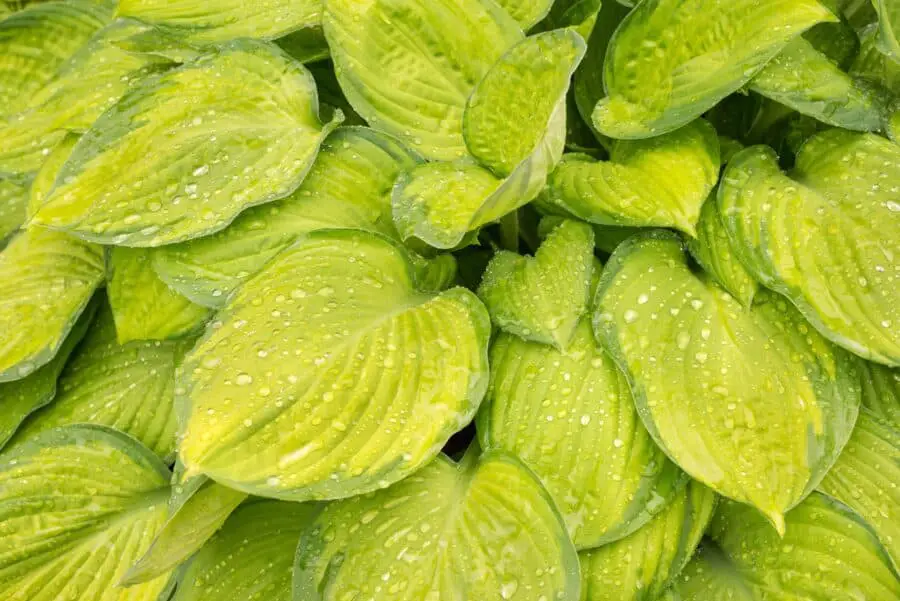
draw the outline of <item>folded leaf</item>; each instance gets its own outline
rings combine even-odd
[[[774,153],[766,147],[747,148],[732,159],[723,177],[718,196],[719,209],[733,247],[743,263],[760,283],[787,296],[822,334],[862,357],[890,365],[900,365],[900,289],[895,285],[892,260],[900,254],[900,187],[890,184],[900,180],[900,147],[878,136],[833,130],[818,134],[803,145],[790,177],[781,172]]]
[[[568,155],[550,176],[548,200],[577,217],[593,223],[623,226],[672,226],[694,236],[702,205],[718,179],[720,163],[718,138],[713,127],[701,119],[674,132],[647,140],[616,142],[612,147],[609,161],[596,161],[582,155]]]
[[[405,599],[476,599],[480,601],[501,601],[511,599],[579,599],[579,572],[577,556],[554,505],[536,477],[511,455],[489,452],[475,462],[471,456],[458,465],[441,455],[417,474],[377,494],[358,497],[327,505],[301,539],[297,552],[294,579],[294,600],[331,601],[357,598],[372,601],[395,601],[400,594]]]
[[[604,65],[604,80],[607,96],[596,105],[592,117],[595,127],[602,133],[611,137],[632,139],[656,136],[676,129],[695,119],[747,82],[794,37],[818,22],[836,21],[836,17],[816,0],[736,0],[725,3],[714,0],[650,0],[639,3],[623,21],[612,38]]]
[[[492,258],[483,277],[478,293],[488,309],[493,323],[504,331],[512,333],[524,339],[552,345],[563,350],[572,338],[578,323],[587,308],[592,271],[594,236],[589,225],[567,219],[550,232],[533,257],[524,257],[508,251],[501,251]]]
[[[894,62],[900,63],[900,4],[895,0],[871,0],[878,14],[878,20],[880,32],[879,49],[885,54],[892,58]]]
[[[889,422],[895,430],[900,430],[900,370],[890,368],[870,362],[860,362],[859,368],[862,386],[862,406],[881,419]]]
[[[45,202],[32,220],[101,243],[134,246],[157,246],[223,230],[244,208],[282,198],[298,187],[315,157],[321,141],[334,124],[320,125],[315,87],[310,73],[271,44],[244,39],[228,43],[179,68],[141,83],[96,121],[88,133],[79,140]]]
[[[583,601],[656,601],[677,577],[693,554],[712,516],[717,496],[711,490],[696,481],[692,481],[674,497],[665,509],[640,529],[625,538],[581,554]]]
[[[463,156],[466,150],[462,134],[463,115],[467,100],[478,82],[507,49],[522,38],[522,33],[515,21],[493,1],[480,0],[325,0],[324,27],[341,87],[353,107],[372,127],[398,136],[428,159],[452,160]]]
[[[155,269],[166,283],[193,301],[206,306],[221,307],[230,292],[303,235],[311,231],[332,228],[351,228],[369,230],[396,237],[391,217],[391,189],[400,171],[416,164],[419,160],[396,139],[367,128],[348,127],[338,129],[323,142],[320,153],[300,187],[288,197],[263,206],[248,209],[227,228],[213,235],[174,245],[165,246],[153,251]]]
[[[0,244],[20,227],[25,220],[27,206],[29,195],[29,187],[10,179],[0,179]]]
[[[784,513],[803,499],[817,485],[848,439],[858,412],[860,393],[854,358],[815,333],[784,298],[760,291],[750,311],[704,276],[695,274],[689,267],[679,238],[671,233],[655,232],[634,236],[617,248],[601,278],[596,299],[595,332],[628,376],[639,414],[656,441],[681,468],[722,495],[756,506],[782,532]]]
[[[685,568],[671,589],[674,593],[674,601],[758,601],[736,569],[713,543],[706,540]]]
[[[860,599],[871,601],[893,601],[900,597],[900,581],[883,548],[869,526],[846,506],[818,493],[814,493],[787,515],[787,531],[782,537],[751,508],[730,502],[720,503],[709,532],[757,600],[854,601]]]
[[[339,498],[382,488],[406,476],[432,459],[451,435],[471,421],[487,386],[487,344],[491,327],[486,310],[472,293],[459,287],[436,295],[417,291],[411,266],[400,246],[375,234],[350,231],[313,232],[297,245],[283,253],[238,290],[218,317],[222,326],[208,331],[185,361],[180,414],[184,417],[179,456],[192,474],[203,473],[231,487],[254,494],[294,500]]]
[[[555,1],[553,0],[496,0],[496,2],[510,14],[519,24],[524,30],[528,30],[536,24],[547,15]]]
[[[165,519],[169,472],[159,459],[132,438],[108,428],[93,426],[72,426],[47,432],[31,442],[3,455],[0,474],[0,597],[13,601],[58,601],[65,598],[83,601],[112,601],[153,600],[166,588],[168,574],[128,591],[115,586],[132,562],[144,552]]]

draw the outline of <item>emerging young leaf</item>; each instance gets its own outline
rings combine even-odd
[[[208,331],[185,361],[180,413],[184,430],[179,449],[182,461],[192,474],[203,473],[229,486],[254,494],[294,500],[339,498],[378,489],[409,475],[433,458],[450,436],[472,420],[487,386],[487,347],[490,329],[488,313],[472,293],[459,287],[436,295],[416,290],[413,271],[404,251],[395,243],[371,233],[335,230],[311,233],[237,290],[218,318],[222,326]]]
[[[107,292],[115,321],[118,343],[124,343],[134,340],[164,340],[200,330],[211,315],[211,310],[194,303],[171,289],[158,277],[151,263],[152,255],[147,249],[120,247],[113,247],[108,254],[109,269]]]
[[[83,601],[153,601],[166,588],[168,574],[128,591],[117,587],[117,583],[133,561],[145,551],[165,519],[169,472],[156,456],[133,439],[109,428],[94,426],[72,426],[46,432],[31,442],[3,455],[0,467],[0,598],[11,601],[58,601],[65,598]]]
[[[894,429],[900,431],[900,370],[889,368],[878,364],[862,361],[859,366],[862,388],[862,406],[879,418],[890,423]]]
[[[787,515],[787,531],[782,537],[752,508],[731,502],[720,503],[709,532],[755,599],[766,600],[771,599],[821,601],[894,601],[900,597],[900,582],[884,549],[868,525],[846,506],[819,493],[814,493]]]
[[[156,246],[188,239],[223,229],[245,208],[285,197],[300,184],[317,153],[320,142],[335,124],[320,125],[315,85],[308,71],[272,44],[238,39],[220,47],[179,68],[142,82],[96,121],[88,133],[79,140],[45,202],[32,220],[101,243],[134,246]]]
[[[714,544],[709,541],[705,541],[674,583],[671,590],[674,594],[672,601],[760,601],[750,590],[737,570]]]
[[[483,601],[501,601],[515,599],[579,599],[579,569],[577,555],[555,507],[536,477],[511,455],[489,452],[476,461],[471,449],[460,465],[441,455],[416,474],[383,491],[330,504],[321,512],[299,543],[294,578],[294,601],[333,601],[356,598],[372,601],[395,601],[401,593],[404,599],[469,599]]]
[[[0,253],[0,383],[23,378],[53,358],[104,276],[103,256],[100,248],[62,233],[33,228],[18,233]]]
[[[896,63],[900,63],[900,3],[896,0],[871,0],[878,14],[878,20],[880,32],[879,49]]]
[[[718,196],[719,209],[733,247],[746,268],[764,285],[786,295],[822,334],[862,357],[890,365],[900,365],[900,290],[895,281],[893,258],[900,255],[900,188],[891,183],[900,181],[900,147],[876,135],[833,130],[820,133],[805,143],[797,157],[795,170],[789,176],[781,173],[775,154],[766,147],[750,147],[734,157],[725,172]]]
[[[516,455],[537,473],[559,507],[576,547],[589,548],[622,538],[642,526],[668,502],[684,481],[682,474],[653,442],[634,410],[632,396],[624,376],[594,340],[589,320],[583,319],[565,353],[544,344],[528,342],[509,334],[501,333],[491,348],[492,379],[488,394],[489,403],[483,406],[478,418],[478,430],[484,448],[506,450]]]
[[[211,236],[154,249],[154,267],[165,282],[193,301],[206,306],[221,307],[230,292],[303,235],[314,230],[351,228],[375,231],[391,237],[397,237],[391,218],[391,189],[400,172],[418,163],[419,159],[394,138],[364,127],[338,128],[323,142],[320,153],[300,187],[287,198],[245,211],[227,228]]]
[[[728,2],[713,0],[646,0],[637,5],[621,23],[610,42],[604,65],[604,83],[608,95],[595,106],[592,117],[594,125],[600,132],[611,137],[628,139],[652,137],[674,130],[694,120],[721,100],[744,85],[795,37],[816,23],[836,20],[835,16],[817,0],[735,0]]]
[[[504,8],[519,24],[523,30],[527,30],[531,28],[547,15],[555,1],[553,0],[496,0],[497,4]]]
[[[647,140],[617,142],[612,146],[609,161],[596,161],[583,155],[568,155],[550,176],[548,200],[579,218],[593,223],[623,226],[652,226],[675,227],[694,237],[702,205],[717,182],[720,166],[718,137],[713,127],[705,121],[698,120],[674,132]]]
[[[674,498],[661,513],[628,537],[580,554],[582,573],[583,601],[656,601],[675,579],[690,559],[710,521],[716,504],[716,494],[698,482],[692,480]]]
[[[639,414],[656,441],[681,468],[722,495],[756,506],[782,532],[784,515],[817,485],[850,436],[860,401],[856,359],[817,335],[784,298],[760,291],[750,311],[718,286],[689,268],[679,237],[668,232],[653,232],[633,237],[617,248],[602,275],[596,298],[595,332],[628,376]]]
[[[0,179],[0,247],[3,242],[20,227],[25,220],[30,187],[10,179]]]
[[[593,258],[594,238],[590,225],[566,219],[550,232],[533,257],[524,257],[508,251],[501,251],[492,258],[483,277],[478,293],[488,309],[493,323],[503,330],[525,339],[565,349],[572,337],[578,323],[588,307]]]
[[[228,519],[221,530],[197,553],[180,579],[173,601],[292,601],[292,569],[297,542],[320,510],[320,506],[267,500],[254,500],[239,507]]]
[[[516,22],[492,0],[325,0],[324,27],[341,87],[354,108],[372,127],[397,135],[428,159],[451,160],[465,156],[466,149],[462,133],[463,115],[467,100],[478,82],[507,49],[523,37]]]

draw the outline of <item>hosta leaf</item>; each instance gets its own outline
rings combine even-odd
[[[205,44],[223,42],[237,38],[251,38],[274,39],[298,29],[317,26],[321,18],[321,0],[268,0],[264,2],[248,2],[240,0],[119,0],[117,15],[121,17],[132,17],[151,23],[173,27],[193,43]]]
[[[578,217],[593,223],[624,226],[668,226],[675,227],[693,236],[703,203],[718,180],[720,164],[718,138],[713,127],[703,120],[699,120],[676,131],[647,140],[619,141],[612,146],[609,161],[596,161],[582,155],[570,155],[563,160],[550,177],[548,200]]]
[[[177,337],[201,329],[211,315],[210,310],[194,303],[171,289],[158,277],[152,266],[152,253],[146,249],[115,247],[109,251],[109,269],[107,292],[114,316],[118,342],[124,343],[134,340],[163,340]]]
[[[535,30],[546,31],[567,27],[572,28],[586,40],[590,36],[597,21],[599,12],[602,6],[601,0],[556,0],[552,5],[546,17],[536,26]]]
[[[10,179],[0,179],[0,244],[20,227],[25,220],[29,194],[29,187]]]
[[[80,137],[78,134],[69,133],[58,143],[48,155],[33,179],[31,184],[26,211],[26,220],[30,220],[42,205],[53,188],[56,179],[61,169],[69,157]]]
[[[656,232],[635,236],[617,248],[601,278],[596,300],[595,331],[629,377],[639,414],[656,441],[682,469],[721,494],[755,506],[782,530],[784,514],[814,488],[837,456],[852,431],[860,400],[855,359],[816,334],[784,298],[761,291],[749,312],[729,294],[689,267],[679,238],[671,233]]]
[[[554,3],[554,0],[496,0],[497,4],[504,8],[519,24],[524,30],[528,30],[546,16]]]
[[[759,601],[748,588],[742,577],[735,568],[715,545],[706,540],[701,546],[690,562],[686,566],[672,588],[675,593],[674,601]]]
[[[889,554],[895,567],[900,566],[900,470],[900,433],[889,422],[883,421],[866,410],[862,410],[852,436],[839,459],[820,484],[820,490],[836,498],[849,506],[870,524]]]
[[[85,239],[132,246],[158,246],[222,230],[242,209],[286,196],[299,185],[317,154],[319,144],[334,124],[320,125],[314,82],[308,71],[271,44],[238,39],[220,47],[179,68],[141,83],[96,121],[87,134],[80,139],[57,179],[56,185],[35,216],[33,221],[71,232]]]
[[[879,49],[886,54],[896,62],[900,64],[900,4],[895,0],[871,0],[878,14],[878,20],[880,32]]]
[[[507,49],[523,37],[515,21],[495,3],[481,0],[325,0],[324,26],[340,84],[352,106],[372,126],[400,137],[423,155],[431,159],[450,160],[462,157],[466,151],[462,133],[462,121],[466,102],[478,82]]]
[[[361,597],[371,601],[469,599],[484,601],[515,599],[579,599],[579,570],[577,556],[554,505],[536,477],[512,456],[492,451],[475,462],[471,456],[458,465],[441,455],[418,473],[385,490],[330,504],[321,512],[299,543],[294,579],[294,601],[334,601]]]
[[[152,453],[130,437],[108,428],[93,426],[73,426],[47,432],[31,442],[3,455],[0,475],[0,597],[12,601],[58,601],[64,599],[83,601],[153,601],[166,587],[167,575],[130,590],[117,587],[117,582],[135,559],[142,554],[165,519],[169,471]]]
[[[87,423],[110,426],[134,437],[163,458],[169,458],[174,451],[176,426],[174,411],[174,390],[175,370],[193,341],[142,341],[118,345],[113,320],[108,307],[104,304],[84,340],[61,374],[54,402],[29,417],[9,443],[14,446],[30,439],[48,430],[70,424]]]
[[[656,601],[680,573],[694,552],[712,516],[716,503],[716,494],[696,481],[692,481],[674,497],[665,509],[640,529],[625,538],[595,549],[581,552],[580,557],[583,582],[583,601]]]
[[[338,129],[323,142],[320,153],[301,186],[288,197],[266,205],[249,209],[224,230],[213,235],[154,250],[154,266],[165,282],[190,299],[207,306],[221,306],[229,293],[302,235],[314,230],[330,228],[351,228],[371,230],[396,237],[391,218],[391,190],[399,172],[418,163],[417,158],[394,138],[366,128],[349,127]]]
[[[860,362],[860,369],[862,388],[862,406],[880,418],[889,422],[896,430],[900,430],[900,370],[890,368],[870,362]]]
[[[509,334],[500,334],[491,349],[492,379],[488,394],[489,403],[479,414],[478,429],[485,448],[507,450],[523,460],[541,478],[560,509],[577,548],[588,548],[622,538],[643,525],[668,501],[683,481],[681,473],[653,442],[634,410],[631,393],[624,376],[605,352],[595,344],[589,321],[581,321],[569,348],[564,353],[546,345],[525,341]]]
[[[723,3],[713,0],[650,0],[639,3],[624,20],[611,40],[604,65],[604,79],[607,96],[596,105],[592,117],[595,127],[603,134],[617,138],[644,138],[662,134],[687,124],[746,83],[793,38],[816,23],[836,20],[835,16],[816,0],[794,0],[786,4],[780,0],[739,0]]]
[[[498,327],[525,339],[556,346],[562,350],[566,347],[588,305],[592,268],[594,237],[589,225],[567,219],[550,232],[533,257],[526,257],[507,251],[498,252],[490,262],[484,275],[478,293],[488,309],[493,323]]]
[[[823,335],[859,355],[882,363],[900,365],[900,288],[896,284],[894,257],[900,255],[900,188],[890,182],[900,181],[900,147],[878,136],[833,130],[818,134],[803,145],[790,176],[781,173],[774,152],[764,147],[750,147],[733,158],[724,175],[718,198],[719,209],[733,246],[744,265],[762,284],[788,296]]]
[[[448,438],[471,420],[487,387],[487,345],[490,328],[487,312],[473,293],[458,287],[436,295],[416,290],[410,263],[399,246],[384,238],[363,231],[313,232],[238,289],[218,318],[222,326],[208,332],[186,359],[180,411],[184,430],[179,453],[190,473],[203,473],[229,486],[254,494],[294,500],[337,498],[381,488],[412,473],[434,457]]]
[[[762,601],[855,601],[862,598],[868,601],[893,601],[900,597],[900,581],[883,548],[868,525],[847,507],[819,493],[814,493],[787,515],[787,533],[782,537],[757,513],[748,507],[729,502],[721,503],[710,528],[710,533],[754,597]]]
[[[18,379],[26,376],[52,359],[104,276],[102,251],[99,247],[73,238],[66,234],[37,228],[24,231],[15,236],[0,254],[0,382]]]
[[[293,32],[277,39],[276,44],[290,56],[305,64],[327,59],[331,54],[321,27],[308,27]],[[326,102],[319,85],[320,101]]]
[[[731,247],[728,236],[720,217],[716,200],[715,189],[703,206],[697,228],[697,236],[686,243],[692,256],[714,279],[721,286],[745,306],[750,306],[758,289],[758,284],[742,265]]]
[[[881,86],[895,96],[900,96],[900,62],[896,62],[879,51],[876,46],[877,36],[876,24],[872,24],[860,33],[860,49],[849,69],[850,74],[856,77],[864,79]]]
[[[292,567],[298,539],[321,508],[316,505],[264,500],[250,502],[238,508],[229,518],[222,529],[197,553],[181,578],[173,601],[256,601],[262,599],[269,601],[291,601]]]

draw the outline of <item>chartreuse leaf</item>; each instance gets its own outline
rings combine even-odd
[[[302,504],[268,500],[259,500],[247,503],[237,509],[228,519],[221,530],[197,553],[180,579],[173,601],[255,601],[262,599],[269,601],[292,601],[292,573],[294,554],[299,539],[321,508],[314,504]]]
[[[835,465],[827,474],[819,487],[821,491],[836,498],[849,506],[870,524],[890,556],[895,567],[900,566],[900,488],[897,484],[900,480],[900,432],[889,423],[864,409],[860,413],[859,419],[850,439]]]
[[[421,471],[383,491],[329,504],[300,539],[294,577],[294,601],[336,601],[342,599],[363,598],[371,601],[469,599],[500,601],[510,599],[579,599],[579,570],[577,554],[553,503],[535,475],[511,455],[490,451],[476,461],[471,451],[459,465],[441,455]]]
[[[571,76],[583,56],[585,45],[576,32],[564,29],[533,35],[514,46],[491,68],[469,98],[463,123],[467,148],[481,164],[466,159],[453,163],[432,163],[419,166],[403,174],[396,183],[393,200],[394,221],[404,239],[415,237],[436,248],[453,248],[463,241],[467,233],[498,219],[534,199],[544,186],[549,173],[560,159],[564,148],[566,128],[565,98]]]
[[[524,30],[528,30],[536,24],[548,14],[555,0],[496,0],[497,4],[504,8],[519,24]]]
[[[146,249],[122,247],[113,247],[108,254],[109,269],[107,292],[114,316],[118,342],[124,343],[134,340],[163,340],[177,337],[201,329],[211,315],[211,310],[194,303],[171,289],[158,277],[152,266],[152,254]]]
[[[721,100],[744,85],[795,37],[816,23],[836,20],[835,16],[816,0],[736,0],[725,4],[712,0],[652,0],[639,3],[622,22],[611,40],[604,65],[604,81],[607,94],[594,108],[592,118],[594,125],[601,133],[616,138],[646,138],[669,132],[694,120]]]
[[[760,601],[749,589],[740,574],[716,546],[709,541],[705,541],[674,583],[671,590],[674,594],[672,601]]]
[[[103,27],[111,16],[112,8],[110,3],[87,0],[72,0],[35,4],[0,21],[0,118],[7,117],[25,108],[35,93],[56,75],[57,69],[97,31]]]
[[[900,181],[900,147],[878,136],[833,130],[818,134],[803,145],[790,176],[783,174],[771,149],[759,146],[746,149],[731,159],[718,194],[719,209],[733,247],[743,263],[760,283],[789,297],[823,335],[866,359],[900,366],[900,288],[896,284],[894,257],[900,255],[900,190],[893,182]]]
[[[682,474],[653,442],[634,409],[631,393],[624,376],[594,340],[589,320],[583,319],[580,323],[567,350],[562,352],[548,345],[525,341],[508,333],[501,333],[491,348],[492,379],[487,403],[479,414],[478,429],[484,448],[507,450],[521,459],[540,476],[560,510],[577,548],[589,548],[622,538],[644,525],[672,496],[683,482]]]
[[[192,43],[205,44],[223,42],[238,38],[252,38],[273,39],[302,28],[319,26],[322,10],[321,0],[268,0],[264,2],[247,2],[240,0],[215,0],[211,2],[203,0],[119,0],[117,14],[121,17],[133,17],[149,23],[164,25],[172,28]]]
[[[238,289],[218,317],[222,326],[208,331],[187,358],[183,371],[181,458],[191,475],[201,473],[244,492],[293,500],[338,498],[381,488],[412,473],[435,456],[450,436],[472,420],[487,386],[487,345],[490,332],[489,316],[480,301],[469,291],[457,287],[437,295],[416,290],[412,266],[399,245],[372,233],[335,230],[311,233]]]
[[[536,30],[547,31],[567,27],[572,28],[586,40],[590,36],[597,21],[599,12],[602,6],[601,0],[555,0],[545,18],[537,25]]]
[[[732,249],[726,231],[719,215],[715,189],[703,205],[697,227],[697,236],[687,242],[687,247],[694,258],[714,279],[721,286],[745,306],[750,307],[759,286],[755,279],[749,274]]]
[[[900,96],[900,62],[896,62],[878,50],[877,45],[877,24],[873,23],[860,33],[860,48],[849,69],[849,73],[855,77],[864,79],[881,86],[895,96]]]
[[[30,187],[10,179],[0,179],[0,244],[20,227],[25,220]]]
[[[88,240],[132,246],[158,246],[222,230],[242,209],[286,196],[299,185],[315,157],[321,141],[334,124],[320,125],[314,81],[306,69],[271,44],[243,39],[225,44],[181,67],[141,83],[101,117],[77,143],[44,204],[38,210],[32,221],[68,231]]]
[[[663,510],[644,526],[627,537],[595,549],[581,552],[580,557],[582,572],[582,600],[587,601],[656,601],[675,579],[690,559],[710,521],[716,504],[716,494],[698,482],[690,481]]]
[[[26,210],[26,220],[30,220],[42,205],[53,188],[57,176],[80,138],[79,134],[69,133],[56,145],[46,158],[40,169],[36,173],[31,183]]]
[[[0,597],[12,601],[58,601],[65,598],[83,601],[153,601],[166,588],[168,574],[129,590],[117,587],[117,583],[133,561],[145,551],[165,519],[169,471],[156,456],[132,438],[109,428],[94,426],[72,426],[46,432],[33,441],[3,455],[0,474]]]
[[[862,406],[880,418],[889,422],[895,430],[900,430],[900,370],[890,368],[870,362],[860,362],[860,369],[862,388]]]
[[[482,0],[325,0],[324,27],[341,87],[354,109],[372,126],[400,137],[428,159],[453,160],[467,154],[461,126],[466,102],[478,82],[509,47],[523,38],[516,21],[493,1]]]
[[[814,493],[787,515],[787,531],[782,537],[752,508],[731,502],[720,503],[709,532],[752,594],[754,599],[791,601],[799,599],[814,601],[893,601],[900,597],[900,579],[892,568],[887,554],[868,524],[844,505],[819,493]]]
[[[169,458],[174,452],[176,427],[174,411],[174,390],[175,370],[193,341],[146,341],[117,344],[114,322],[107,305],[103,305],[84,340],[65,367],[59,379],[57,395],[52,404],[31,415],[16,433],[9,445],[15,446],[33,438],[45,431],[70,424],[86,423],[110,426],[134,437],[162,458]]]
[[[895,0],[871,0],[878,14],[878,20],[880,33],[879,48],[882,52],[890,57],[895,62],[900,63],[900,4]]]
[[[589,301],[589,288],[591,280],[594,242],[593,232],[589,225],[567,219],[550,232],[533,257],[524,257],[510,251],[501,251],[492,258],[483,277],[478,293],[488,309],[493,323],[504,331],[512,333],[524,339],[552,345],[563,350],[568,344],[580,319],[585,312]]]
[[[679,237],[666,231],[634,236],[616,249],[601,278],[596,298],[595,331],[629,378],[639,414],[656,441],[681,468],[719,493],[758,508],[781,531],[784,526],[783,515],[817,485],[848,439],[857,415],[860,398],[856,359],[817,335],[783,297],[760,291],[750,311],[718,286],[689,268]]]
[[[713,127],[703,120],[698,120],[676,131],[647,140],[619,141],[612,146],[609,161],[596,161],[583,155],[570,155],[563,160],[550,177],[548,200],[579,218],[594,223],[623,226],[672,226],[694,236],[702,205],[718,179],[720,165],[718,137]]]
[[[367,128],[348,127],[338,129],[323,142],[320,153],[300,187],[287,198],[245,211],[227,228],[213,235],[174,245],[165,246],[153,251],[155,269],[167,284],[194,301],[207,306],[221,306],[229,293],[302,235],[315,230],[331,228],[351,228],[369,230],[396,237],[391,215],[391,191],[395,180],[401,171],[418,163],[418,158],[394,138]]]
[[[53,358],[104,276],[103,256],[100,247],[81,241],[63,233],[34,228],[18,233],[0,253],[0,383],[23,378]]]

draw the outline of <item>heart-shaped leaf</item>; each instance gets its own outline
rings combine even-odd
[[[848,439],[858,412],[860,397],[856,359],[815,333],[785,298],[760,291],[750,311],[718,286],[690,269],[679,237],[668,232],[653,232],[633,237],[617,248],[601,277],[596,299],[595,332],[629,378],[639,414],[656,441],[681,468],[719,493],[759,508],[780,531],[784,528],[783,515],[817,485]]]
[[[478,292],[489,311],[492,321],[497,327],[527,340],[553,345],[562,350],[567,346],[581,317],[587,309],[592,270],[594,241],[593,230],[586,224],[567,219],[550,232],[533,257],[526,257],[507,251],[498,252],[488,265]]]
[[[309,72],[273,45],[244,39],[227,43],[183,66],[142,82],[96,121],[76,145],[56,181],[56,185],[32,220],[101,243],[134,246],[156,246],[188,239],[223,229],[245,208],[284,197],[298,187],[317,153],[320,142],[335,124],[320,125],[315,85]]]
[[[890,368],[870,362],[860,362],[860,371],[862,386],[862,406],[881,419],[889,422],[896,430],[900,431],[900,370]]]
[[[887,55],[896,63],[900,63],[900,4],[895,0],[871,0],[878,14],[878,20],[880,33],[879,48],[883,53]]]
[[[434,457],[448,438],[471,420],[487,388],[487,345],[490,331],[489,316],[480,301],[468,290],[457,288],[438,294],[417,291],[410,262],[397,244],[374,234],[355,231],[313,232],[238,289],[218,318],[221,326],[210,330],[185,360],[181,410],[183,429],[179,452],[190,473],[203,473],[229,486],[254,494],[296,500],[339,498],[381,488],[412,473]]]
[[[890,365],[900,365],[900,287],[896,286],[893,259],[900,254],[900,188],[892,183],[900,180],[900,147],[876,135],[829,130],[807,141],[797,156],[795,169],[789,176],[782,173],[772,150],[761,146],[746,149],[733,158],[724,174],[718,197],[719,210],[730,239],[742,263],[764,285],[786,295],[824,336],[865,358]]]
[[[329,504],[302,537],[297,552],[294,580],[294,601],[336,601],[340,599],[363,598],[372,601],[395,601],[401,593],[405,599],[477,599],[481,601],[501,601],[515,599],[579,599],[579,571],[577,555],[554,505],[536,477],[512,456],[491,451],[476,461],[471,449],[467,458],[457,465],[441,454],[422,471],[385,490]]]
[[[584,155],[568,155],[550,176],[548,200],[577,217],[593,223],[622,226],[672,226],[694,236],[702,205],[718,180],[720,164],[718,137],[713,127],[703,120],[698,120],[676,131],[647,140],[616,142],[612,147],[609,161],[597,161]]]
[[[29,187],[11,179],[0,179],[0,246],[13,233],[20,227],[25,220],[29,193]]]

